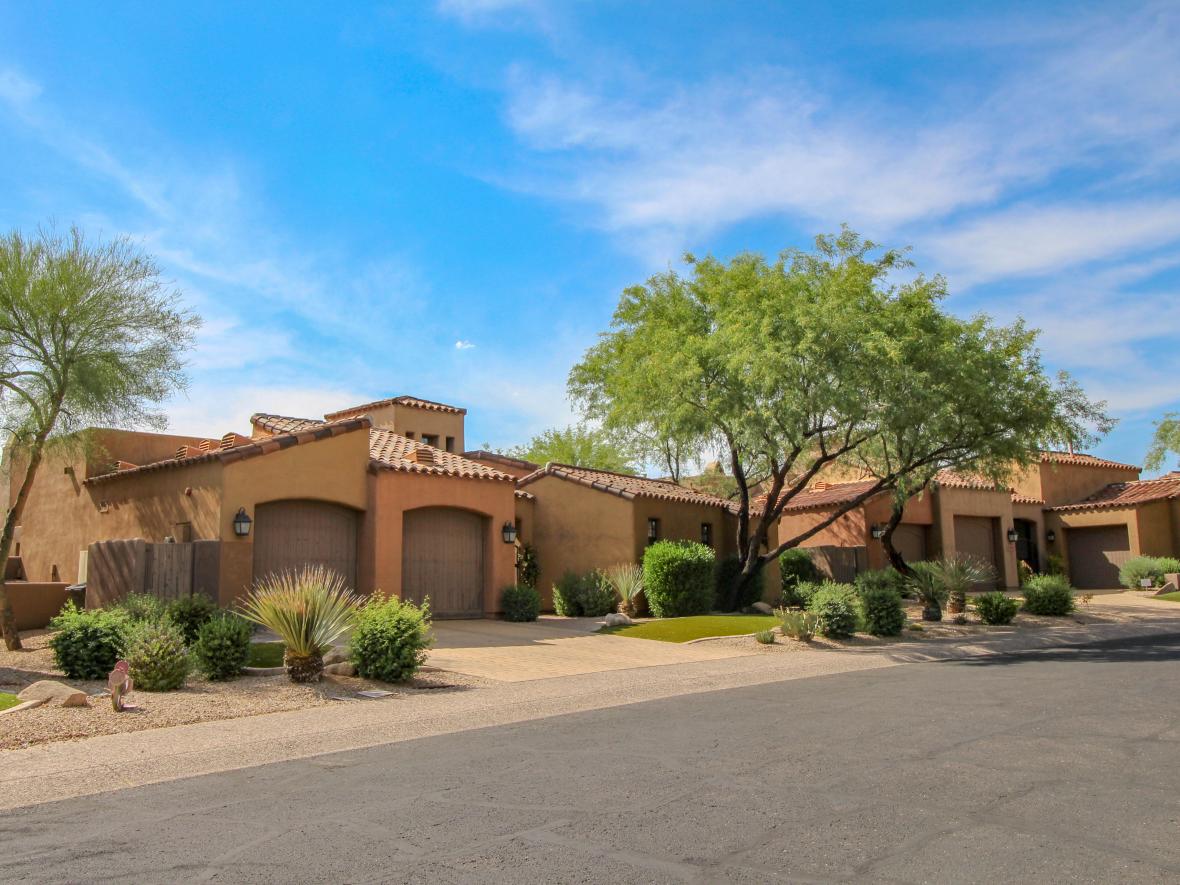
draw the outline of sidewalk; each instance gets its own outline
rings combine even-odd
[[[44,745],[0,754],[0,810],[198,775],[415,739],[675,696],[927,661],[950,660],[1078,644],[1102,640],[1180,633],[1180,609],[1173,615],[1128,624],[1061,627],[1036,633],[1016,633],[973,641],[937,640],[880,648],[737,657],[501,684],[468,692],[429,693],[400,700],[342,702],[339,707],[317,708],[98,737],[83,741]]]

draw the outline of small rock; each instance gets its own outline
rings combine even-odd
[[[89,699],[85,692],[58,681],[52,680],[40,680],[29,685],[17,695],[20,700],[25,701],[35,700],[45,704],[66,707],[82,707],[89,706]]]
[[[754,611],[763,614],[769,615],[774,613],[774,608],[767,603],[760,601],[754,603],[749,607]]]
[[[624,614],[615,612],[617,613],[608,613],[605,617],[605,625],[609,627],[633,625],[633,621],[630,617]]]
[[[337,646],[328,651],[323,658],[324,665],[333,665],[345,662],[349,660],[349,649],[345,646]]]
[[[324,673],[330,675],[352,677],[356,675],[356,667],[353,663],[344,661],[334,663],[324,666]]]

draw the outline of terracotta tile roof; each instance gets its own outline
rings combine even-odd
[[[517,499],[533,501],[536,501],[535,495],[524,490],[516,489],[515,492],[515,496]]]
[[[444,451],[387,430],[374,429],[370,431],[370,464],[375,469],[383,469],[468,478],[515,482],[514,477],[458,455]]]
[[[1042,499],[1029,496],[1013,491],[1011,494],[1011,499],[1013,504],[1019,504],[1038,505],[1043,506],[1045,502]]]
[[[951,488],[971,489],[985,491],[998,491],[995,484],[982,477],[972,474],[963,473],[949,469],[939,470],[935,477],[935,481],[938,485]]]
[[[1089,454],[1049,451],[1041,452],[1041,463],[1056,463],[1069,465],[1121,469],[1138,472],[1142,469],[1137,466],[1103,459]]]
[[[873,487],[877,481],[873,479],[852,482],[836,483],[821,482],[814,484],[795,495],[783,509],[783,513],[820,509],[830,509],[852,501]],[[755,503],[759,510],[764,510],[767,498],[764,496]]]
[[[180,468],[217,461],[226,464],[271,453],[295,446],[370,428],[371,424],[367,418],[363,417],[328,423],[320,422],[305,430],[277,435],[226,448],[218,448],[186,455],[144,465],[134,466],[85,479],[83,484],[95,484],[156,471]],[[182,448],[191,450],[191,446]]]
[[[539,464],[499,453],[482,450],[472,450],[463,453],[463,457],[473,460],[488,460],[531,472],[541,468]]]
[[[527,485],[545,476],[553,476],[627,499],[644,498],[683,502],[722,507],[731,511],[737,506],[732,502],[687,488],[669,481],[618,473],[551,462],[517,481],[519,486]]]
[[[1054,511],[1069,511],[1106,509],[1130,507],[1149,502],[1180,498],[1180,471],[1176,471],[1151,480],[1140,480],[1110,484],[1087,498],[1079,502],[1048,508]]]
[[[326,414],[325,419],[332,420],[355,415],[380,407],[395,404],[431,411],[463,415],[467,410],[463,408],[409,396],[397,396],[367,403]]]
[[[272,433],[286,433],[302,431],[325,424],[322,420],[286,416],[264,413],[257,413],[251,416],[251,424]]]

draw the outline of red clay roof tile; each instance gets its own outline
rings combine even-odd
[[[1048,508],[1053,511],[1072,511],[1123,508],[1156,501],[1180,498],[1180,470],[1151,480],[1141,480],[1110,484],[1087,498],[1075,503]]]
[[[431,411],[463,415],[467,410],[463,408],[414,397],[404,395],[378,400],[326,414],[324,419],[333,420],[348,416],[356,415],[370,410],[388,405],[395,404]]]
[[[303,431],[326,423],[318,419],[299,418],[266,413],[257,413],[251,416],[251,424],[272,433],[286,433]]]
[[[374,468],[467,478],[515,482],[513,477],[453,453],[446,452],[387,430],[373,429],[370,433],[370,454],[371,464]]]
[[[517,481],[519,486],[530,484],[545,476],[553,476],[628,499],[639,497],[723,507],[730,511],[736,505],[732,502],[676,484],[670,481],[618,473],[551,462]]]
[[[1056,463],[1081,466],[1121,469],[1138,472],[1142,469],[1137,466],[1103,459],[1089,454],[1049,451],[1041,452],[1041,463]]]

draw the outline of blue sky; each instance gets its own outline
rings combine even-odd
[[[1180,407],[1180,8],[1175,4],[865,4],[558,2],[539,0],[441,0],[384,4],[0,4],[0,220],[5,228],[77,223],[96,236],[129,234],[154,253],[205,320],[188,394],[169,406],[175,431],[212,435],[243,428],[251,411],[313,414],[386,395],[409,393],[468,406],[468,442],[509,445],[571,417],[563,386],[568,368],[607,323],[621,288],[677,263],[685,250],[728,256],[746,248],[774,254],[846,223],[883,244],[912,245],[919,268],[948,276],[952,311],[1026,318],[1041,329],[1048,366],[1069,369],[1122,420],[1099,453],[1139,463],[1159,413]]]

